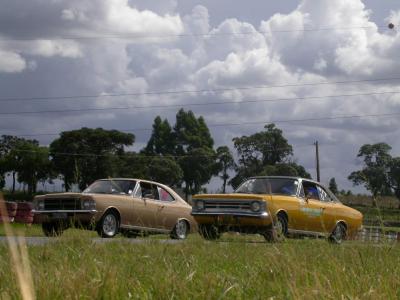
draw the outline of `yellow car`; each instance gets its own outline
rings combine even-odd
[[[200,194],[193,197],[192,213],[199,226],[199,232],[205,239],[217,239],[222,232],[232,231],[248,233],[258,233],[263,235],[267,241],[278,241],[290,236],[309,235],[326,237],[334,243],[338,243],[347,238],[353,238],[361,228],[363,216],[360,212],[344,205],[337,199],[331,191],[319,183],[308,179],[293,177],[263,176],[251,178],[242,183],[232,194]]]

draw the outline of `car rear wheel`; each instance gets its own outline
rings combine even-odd
[[[346,235],[346,228],[344,224],[340,223],[338,223],[335,228],[331,235],[329,236],[328,241],[335,244],[340,244],[345,239]]]
[[[62,225],[62,224],[56,222],[53,222],[49,223],[42,223],[42,230],[46,237],[54,237],[62,235],[64,228]]]
[[[179,220],[176,224],[173,230],[170,235],[172,239],[179,239],[181,240],[186,239],[189,229],[189,227],[186,221],[184,220]]]
[[[220,232],[217,226],[213,225],[199,225],[199,232],[201,236],[205,239],[210,240],[215,240],[220,238]]]
[[[282,215],[278,215],[276,220],[272,227],[267,230],[263,235],[267,242],[281,242],[286,238],[288,226],[287,223],[288,223],[286,218]]]
[[[104,238],[111,238],[115,236],[118,232],[119,226],[119,219],[115,212],[111,211],[109,211],[104,214],[98,225],[97,231],[99,235],[100,236]]]

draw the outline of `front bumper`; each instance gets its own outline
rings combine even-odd
[[[97,210],[93,209],[88,210],[32,210],[34,217],[34,223],[42,223],[58,221],[80,223],[84,224],[88,224],[96,221]]]
[[[198,224],[215,224],[221,226],[234,226],[257,227],[262,227],[269,226],[272,222],[271,215],[267,212],[258,213],[238,212],[210,212],[192,211],[191,215],[194,217]]]

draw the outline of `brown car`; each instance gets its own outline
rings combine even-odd
[[[48,236],[59,235],[71,225],[77,225],[84,228],[96,230],[101,237],[112,238],[119,232],[127,236],[134,237],[143,233],[167,233],[176,239],[185,239],[188,233],[197,231],[196,223],[191,215],[191,206],[184,201],[177,193],[167,186],[155,182],[138,179],[130,179],[118,178],[98,180],[93,183],[82,193],[63,193],[38,196],[34,197],[34,222],[42,224],[43,232]]]

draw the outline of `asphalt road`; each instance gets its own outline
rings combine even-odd
[[[123,239],[113,238],[93,238],[90,240],[94,243],[100,243],[117,242],[135,244],[141,244],[145,243],[156,242],[168,244],[174,244],[181,243],[181,240],[163,239],[136,239],[132,238],[128,239],[128,238]],[[44,245],[49,244],[56,241],[60,238],[42,237],[25,237],[26,244],[33,246]],[[8,239],[4,236],[0,236],[0,244],[6,244]],[[18,237],[11,237],[12,239],[17,240]]]

